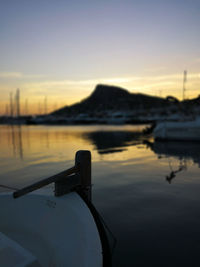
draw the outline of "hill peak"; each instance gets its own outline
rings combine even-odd
[[[53,113],[55,114],[71,116],[72,117],[82,113],[85,114],[92,114],[92,116],[97,116],[94,114],[105,114],[116,111],[131,112],[138,110],[146,110],[152,107],[153,108],[159,107],[160,109],[164,105],[168,105],[168,101],[164,99],[160,99],[156,97],[140,94],[136,94],[128,92],[127,90],[116,86],[106,85],[102,84],[98,84],[90,96],[80,102],[68,107],[65,107]]]
[[[113,86],[108,85],[98,84],[95,89],[93,93],[91,94],[91,98],[96,99],[110,98],[123,97],[127,97],[130,93],[126,90],[119,87]]]

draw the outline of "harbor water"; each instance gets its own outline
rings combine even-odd
[[[199,255],[200,247],[200,178],[199,174],[200,158],[200,143],[190,142],[154,142],[153,137],[143,135],[142,130],[147,126],[102,126],[16,126],[0,125],[0,184],[16,188],[21,188],[32,183],[62,171],[74,165],[74,157],[77,150],[90,150],[92,154],[92,201],[103,218],[114,237],[111,241],[113,248],[113,267],[146,266],[173,267],[182,266],[200,266],[200,259]],[[117,240],[114,248],[114,238]]]

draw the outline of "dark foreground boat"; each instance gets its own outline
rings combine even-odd
[[[5,192],[0,194],[0,212],[1,216],[0,225],[0,266],[5,267],[11,266],[16,267],[35,267],[39,266],[70,267],[94,267],[111,266],[111,254],[108,239],[104,225],[97,211],[91,202],[91,156],[89,151],[79,151],[76,153],[75,166],[65,171],[20,190],[14,192]],[[52,188],[40,188],[51,183],[55,183],[54,196],[52,193]],[[35,190],[36,192],[30,193]]]

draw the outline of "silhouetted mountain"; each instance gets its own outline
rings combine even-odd
[[[127,111],[136,110],[140,108],[146,109],[151,108],[161,107],[169,105],[169,101],[165,99],[157,97],[141,94],[130,93],[126,90],[118,87],[105,85],[97,85],[95,89],[91,95],[87,98],[76,104],[62,108],[52,113],[54,115],[70,115],[68,116],[80,114],[82,113],[90,115],[95,113],[109,111]]]

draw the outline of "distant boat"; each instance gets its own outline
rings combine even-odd
[[[186,119],[186,117],[184,121],[166,121],[158,123],[153,132],[154,138],[157,140],[171,140],[192,141],[200,141],[200,117],[196,117],[196,119],[189,119],[191,120]],[[185,93],[186,89],[185,85],[187,80],[187,72],[185,69],[183,77],[183,102],[185,99]]]
[[[9,266],[23,267],[34,266],[75,267],[94,267],[110,266],[111,259],[107,235],[102,222],[98,213],[90,201],[90,194],[88,182],[91,174],[90,155],[90,151],[79,151],[76,155],[76,162],[75,166],[68,170],[27,187],[12,193],[8,192],[0,194],[0,211],[1,215],[0,226],[0,266],[4,267]],[[50,189],[40,189],[35,193],[29,193],[50,183],[55,181],[55,196],[53,196]],[[79,185],[76,184],[79,179],[83,182]]]
[[[194,120],[189,121],[185,121],[169,122],[170,121],[162,122],[158,123],[154,129],[153,134],[155,139],[166,140],[183,140],[196,141],[200,141],[200,117],[199,117]]]

